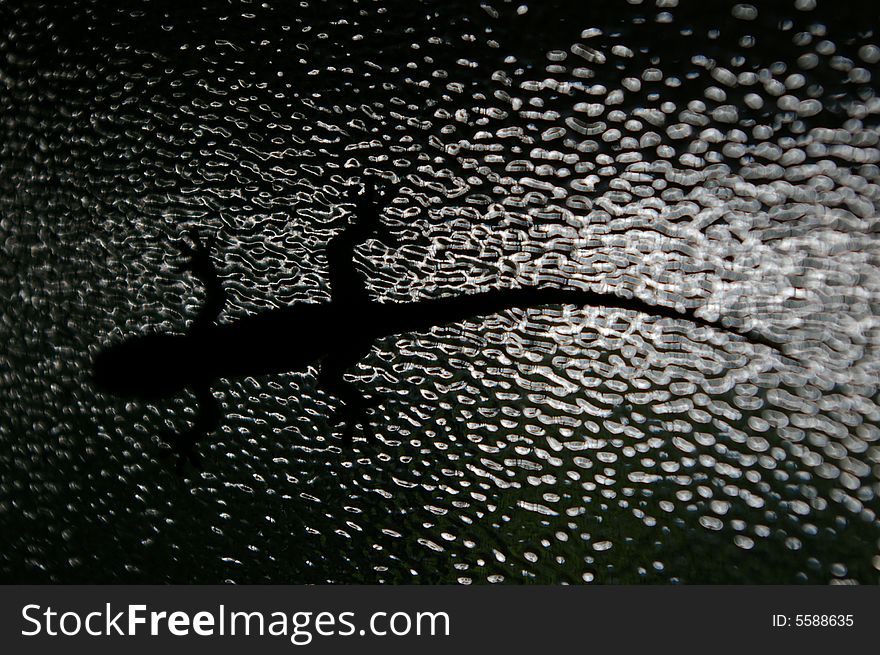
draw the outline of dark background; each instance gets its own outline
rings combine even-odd
[[[70,582],[713,583],[878,582],[878,523],[877,270],[877,12],[867,3],[763,3],[753,12],[726,2],[546,2],[522,5],[496,2],[148,2],[116,8],[105,2],[0,2],[0,578],[6,582]],[[181,478],[161,455],[160,431],[186,426],[194,400],[186,394],[157,403],[123,401],[97,392],[89,382],[90,360],[103,345],[152,330],[183,332],[204,294],[194,278],[174,271],[178,239],[193,225],[219,237],[215,259],[231,299],[222,321],[284,305],[329,299],[323,248],[336,231],[346,186],[366,173],[382,176],[389,199],[384,219],[403,244],[394,250],[372,242],[361,249],[359,263],[373,295],[387,303],[515,285],[566,284],[638,296],[653,304],[691,306],[784,343],[785,357],[725,333],[638,314],[590,307],[516,311],[381,341],[352,373],[361,387],[387,399],[376,421],[381,444],[346,447],[330,431],[335,399],[315,387],[315,368],[270,378],[223,380],[213,389],[225,408],[222,427],[201,445],[206,471]],[[641,79],[640,88],[613,95],[628,77]]]

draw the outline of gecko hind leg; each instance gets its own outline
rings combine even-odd
[[[335,418],[342,427],[342,438],[348,444],[352,443],[355,430],[359,424],[368,442],[375,443],[377,439],[370,427],[368,410],[375,407],[378,403],[375,398],[368,398],[352,383],[344,380],[344,371],[361,357],[343,357],[338,356],[327,358],[321,362],[318,377],[318,381],[324,390],[336,396],[342,402],[342,406],[336,413]]]

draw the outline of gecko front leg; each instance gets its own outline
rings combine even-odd
[[[213,239],[206,245],[201,238],[197,228],[193,228],[188,232],[193,245],[182,242],[180,248],[185,258],[184,262],[176,267],[178,271],[189,271],[204,285],[206,297],[188,331],[190,338],[198,339],[215,323],[226,303],[227,297],[210,254]],[[220,407],[211,391],[209,381],[194,387],[197,404],[195,420],[190,428],[177,433],[165,431],[161,437],[170,447],[170,453],[176,454],[177,460],[176,468],[180,474],[188,462],[199,470],[201,466],[201,457],[197,449],[198,443],[218,427],[221,417]]]
[[[211,257],[211,248],[215,240],[210,239],[208,246],[204,244],[197,229],[193,228],[188,232],[193,245],[182,242],[179,247],[185,257],[185,261],[175,268],[179,271],[189,271],[204,285],[206,296],[205,301],[200,308],[190,328],[191,331],[197,331],[213,325],[227,303],[227,295],[222,285],[216,268]]]
[[[198,444],[202,438],[210,434],[219,426],[221,415],[220,406],[210,389],[209,385],[201,385],[195,389],[196,399],[198,403],[195,420],[190,428],[176,433],[169,431],[163,431],[162,438],[171,449],[165,453],[177,456],[176,469],[178,473],[182,473],[188,463],[200,471],[202,467],[202,458],[197,449]]]

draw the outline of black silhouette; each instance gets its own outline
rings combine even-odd
[[[180,270],[191,270],[206,287],[207,299],[186,335],[154,333],[111,346],[99,353],[94,362],[94,383],[100,388],[115,394],[151,399],[168,396],[187,388],[195,392],[199,405],[196,419],[189,431],[165,437],[178,456],[179,467],[187,461],[198,466],[197,442],[217,427],[222,415],[210,389],[216,379],[270,374],[305,368],[311,364],[319,364],[318,383],[344,404],[338,415],[343,439],[350,442],[359,424],[368,440],[374,439],[368,424],[368,410],[378,402],[367,398],[352,384],[344,379],[344,372],[367,354],[373,342],[379,338],[449,324],[510,309],[562,304],[605,306],[636,311],[722,329],[720,325],[695,316],[692,310],[684,312],[606,293],[560,288],[527,288],[500,290],[403,304],[379,303],[371,300],[353,260],[355,246],[374,237],[391,246],[397,242],[381,222],[374,183],[368,178],[362,195],[352,194],[355,211],[345,216],[349,223],[327,246],[332,301],[324,304],[304,304],[273,310],[225,324],[215,322],[227,300],[208,251],[195,230],[189,233],[194,245],[182,247],[187,260]],[[778,347],[757,334],[746,332],[742,335],[773,348]]]

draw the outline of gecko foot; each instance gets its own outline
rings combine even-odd
[[[163,450],[161,456],[165,459],[176,456],[175,468],[178,474],[182,474],[188,463],[197,470],[202,470],[203,467],[202,458],[196,447],[199,439],[191,430],[181,433],[175,433],[167,430],[161,432],[161,440],[170,447]]]
[[[192,244],[191,245],[185,241],[180,241],[177,246],[183,257],[183,261],[175,267],[178,272],[189,271],[197,275],[201,273],[214,273],[214,266],[211,260],[210,253],[214,245],[214,240],[209,238],[207,246],[203,241],[197,228],[193,228],[187,231]]]
[[[354,406],[350,405],[344,405],[336,412],[335,417],[336,432],[340,433],[342,439],[347,446],[352,444],[357,433],[362,435],[367,443],[372,444],[378,443],[378,439],[374,430],[371,419],[375,419],[376,409],[381,403],[373,398],[363,399]]]

